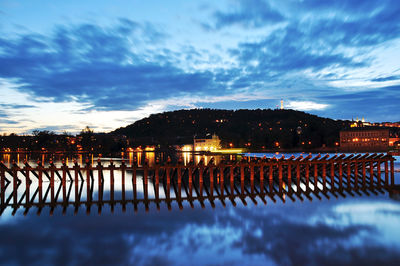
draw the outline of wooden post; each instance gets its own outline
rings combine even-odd
[[[359,164],[358,160],[355,160],[354,171],[355,180],[354,189],[357,190],[358,188],[358,162]]]
[[[189,170],[188,174],[189,176],[188,180],[189,178],[189,197],[192,197],[193,195],[193,167],[190,163],[189,167],[188,172]]]
[[[322,170],[323,188],[324,193],[326,190],[326,162],[324,161],[322,166],[323,167]]]
[[[283,192],[283,180],[282,165],[281,161],[278,161],[278,170],[279,186],[279,194],[282,194]]]
[[[377,163],[377,170],[378,188],[382,187],[381,186],[381,160],[378,160]]]
[[[342,161],[341,159],[338,161],[339,165],[339,187],[341,191],[343,188],[342,180],[343,176],[343,168]]]
[[[75,159],[74,165],[74,169],[75,185],[75,202],[78,203],[80,199],[79,198],[79,176],[78,169],[79,167],[76,160]]]
[[[102,189],[102,175],[103,167],[102,167],[100,158],[99,157],[97,162],[98,162],[96,167],[98,172],[98,200],[99,204],[101,203],[103,190]]]
[[[264,193],[264,166],[263,162],[261,162],[260,169],[259,168],[260,174],[260,192],[262,196]]]
[[[317,191],[319,191],[318,184],[318,166],[316,161],[314,164],[314,192]]]
[[[306,190],[308,193],[309,189],[309,163],[307,162],[306,161],[305,166],[306,182]]]
[[[12,168],[13,178],[13,202],[15,206],[18,204],[18,194],[17,196],[18,190],[18,169],[16,165],[17,164],[13,164]]]
[[[373,166],[373,160],[371,160],[370,163],[370,168],[369,166],[370,174],[370,188],[373,188],[374,184],[374,180],[372,179],[374,179]]]
[[[156,160],[155,169],[155,194],[156,200],[158,203],[159,199],[159,167],[160,169],[159,163],[159,159]]]
[[[365,189],[366,184],[365,177],[366,179],[365,175],[366,177],[365,170],[365,160],[363,160],[362,164],[363,178],[363,189]]]
[[[384,164],[385,168],[385,187],[388,187],[389,185],[389,174],[388,161],[386,160]]]
[[[291,166],[292,166],[291,162],[288,162],[287,175],[288,173],[287,179],[288,177],[288,192],[291,193],[292,191],[292,185],[291,187],[292,179],[291,181],[292,177],[292,173]]]
[[[212,198],[214,194],[214,169],[211,165],[209,169],[210,186],[210,194]]]
[[[300,182],[300,164],[298,161],[296,167],[296,171],[297,187],[297,192],[299,195],[301,191]]]
[[[167,185],[167,194],[166,196],[169,201],[170,198],[170,181],[171,183],[170,176],[170,166],[166,166],[165,171],[166,171]]]
[[[0,175],[1,191],[1,204],[4,205],[5,201],[5,171],[2,169],[0,169]]]
[[[252,196],[254,193],[254,166],[253,162],[250,162],[250,177],[251,191]]]
[[[143,169],[143,182],[144,192],[145,208],[147,212],[148,210],[148,171],[149,173],[148,167],[148,163],[147,159],[144,160]]]
[[[329,190],[334,191],[335,191],[335,181],[334,183],[335,175],[335,165],[333,159],[331,162],[330,172],[331,170],[330,174],[331,180],[331,189]]]
[[[43,203],[43,193],[42,188],[43,184],[42,171],[42,167],[40,162],[38,160],[38,167],[37,165],[38,174],[38,178],[39,194],[39,202],[40,204]]]
[[[269,193],[272,194],[273,192],[273,163],[270,163],[269,166]]]
[[[110,193],[111,209],[113,213],[114,201],[114,170],[115,164],[114,166],[113,161],[111,158],[109,167],[110,169]]]
[[[90,174],[90,161],[87,157],[86,161],[86,165],[85,168],[86,174],[87,196],[87,202],[91,201],[91,197],[90,182],[91,181],[90,178],[91,177]]]
[[[349,159],[347,162],[347,189],[350,190],[351,190],[351,162]]]
[[[222,165],[220,165],[220,174],[219,178],[220,186],[220,192],[222,198],[224,195],[224,166]]]
[[[390,168],[391,173],[390,176],[391,176],[390,181],[390,185],[393,187],[395,185],[394,178],[394,161],[393,157],[390,161],[390,166],[391,170]]]
[[[233,199],[234,193],[234,167],[232,164],[230,167],[230,195],[231,199]]]
[[[26,188],[26,204],[29,204],[30,198],[30,181],[31,183],[30,176],[30,171],[28,167],[26,166],[24,167],[25,171]]]
[[[181,167],[181,163],[179,163],[177,167],[177,181],[178,187],[177,189],[178,195],[177,195],[180,200],[181,196],[181,186],[182,178]]]
[[[65,204],[67,199],[66,198],[67,196],[66,191],[66,178],[67,174],[66,171],[67,171],[66,167],[67,167],[64,158],[62,161],[62,189],[63,201]]]
[[[204,167],[202,162],[200,162],[199,173],[199,193],[202,198],[203,192],[203,179]]]
[[[125,160],[123,159],[120,167],[121,173],[121,182],[122,188],[121,186],[122,192],[121,190],[122,196],[122,203],[124,213],[126,209],[125,200],[125,175],[126,167]]]
[[[54,185],[55,171],[55,167],[51,159],[50,161],[50,182],[51,198],[51,203],[54,204],[55,200],[55,193],[54,189],[55,191]]]
[[[244,194],[244,164],[243,160],[240,164],[240,176],[241,192],[242,197]]]

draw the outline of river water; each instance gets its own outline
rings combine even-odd
[[[24,215],[23,210],[19,210],[13,215],[11,209],[6,209],[0,217],[0,264],[17,265],[214,265],[400,265],[400,200],[387,194],[368,194],[334,198],[336,197],[298,201],[272,201],[267,199],[267,205],[257,198],[257,205],[248,200],[246,207],[239,198],[235,200],[236,206],[228,203],[224,206],[216,200],[214,209],[207,201],[204,209],[196,201],[193,209],[185,202],[182,211],[175,202],[169,211],[165,204],[158,210],[154,207],[145,212],[143,205],[135,212],[133,205],[128,203],[125,211],[117,204],[112,212],[110,205],[105,205],[100,214],[96,211],[86,212],[83,206],[76,213],[70,205],[64,215],[61,208],[56,208],[51,216],[46,206],[39,214],[35,209]],[[395,172],[396,184],[400,184],[400,172]],[[399,170],[399,159],[395,164],[395,168]],[[247,154],[251,156],[263,156],[263,154]]]

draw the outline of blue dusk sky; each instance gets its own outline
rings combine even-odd
[[[259,108],[276,108],[283,99],[285,108],[300,110],[335,119],[364,118],[369,121],[400,121],[400,0],[338,0],[332,1],[320,0],[246,0],[200,1],[178,0],[171,1],[95,0],[78,1],[30,0],[0,0],[0,133],[29,133],[36,129],[76,133],[87,125],[97,132],[110,131],[157,112],[190,108],[254,109]]]

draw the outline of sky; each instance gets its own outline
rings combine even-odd
[[[46,130],[75,133],[88,126],[98,132],[106,132],[128,125],[153,113],[190,108],[247,109],[277,108],[283,99],[284,107],[335,119],[364,118],[370,122],[400,121],[400,0],[339,0],[333,1],[319,0],[224,0],[220,1],[204,0],[196,1],[182,0],[160,1],[107,0],[65,1],[43,0],[0,0],[0,133],[30,134],[34,130]]]

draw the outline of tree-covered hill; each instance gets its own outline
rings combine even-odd
[[[193,109],[191,110],[181,110],[154,114],[147,118],[142,119],[126,127],[115,130],[111,134],[125,135],[130,139],[133,145],[153,144],[158,145],[168,145],[192,143],[194,136],[202,137],[208,134],[217,134],[226,148],[231,142],[234,147],[248,147],[254,149],[267,149],[279,147],[285,149],[301,148],[306,149],[325,147],[334,147],[336,142],[339,142],[339,131],[349,125],[350,121],[338,121],[327,118],[323,118],[300,111],[263,109],[251,110],[235,110]]]

